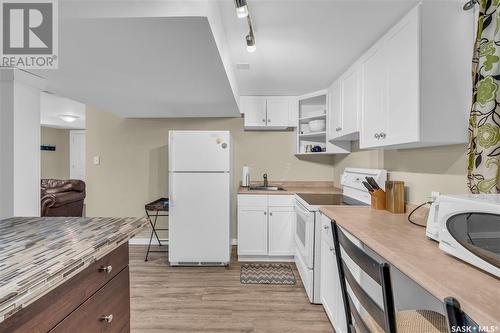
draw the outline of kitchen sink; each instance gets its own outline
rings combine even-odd
[[[285,189],[281,187],[277,186],[251,186],[250,185],[249,190],[264,191],[285,191]]]

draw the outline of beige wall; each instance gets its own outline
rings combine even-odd
[[[126,119],[87,107],[87,159],[87,216],[144,216],[144,203],[163,196],[167,196],[168,183],[167,138],[169,129],[230,130],[233,136],[235,151],[234,165],[235,169],[234,178],[235,190],[240,181],[242,165],[246,164],[250,166],[253,180],[260,179],[264,172],[268,172],[270,180],[333,180],[339,185],[340,175],[345,167],[384,168],[388,170],[390,179],[405,181],[408,188],[407,201],[416,204],[427,200],[432,190],[451,193],[466,193],[465,146],[461,145],[401,150],[375,150],[359,151],[359,142],[353,142],[353,153],[346,155],[306,157],[297,158],[294,154],[294,133],[290,132],[243,131],[243,118]],[[91,163],[94,155],[100,155],[101,164],[96,166]],[[233,223],[236,223],[236,213],[233,209]],[[233,238],[237,228],[233,228]]]
[[[241,168],[245,163],[251,168],[252,179],[261,179],[262,174],[267,172],[270,180],[332,180],[333,168],[333,156],[310,157],[306,160],[297,159],[294,155],[294,132],[272,131],[243,131],[243,118],[127,119],[87,107],[86,116],[86,140],[87,216],[144,216],[144,204],[162,196],[167,196],[168,182],[167,141],[169,129],[188,130],[230,130],[234,140],[234,184],[236,189],[241,179]],[[99,155],[101,163],[97,167],[91,163],[94,155]],[[232,222],[236,224],[236,212],[234,208]],[[233,227],[233,238],[237,229]]]
[[[41,145],[56,145],[56,151],[41,151],[41,178],[43,179],[47,178],[64,179],[68,179],[70,171],[69,162],[69,129],[60,129],[44,127],[41,127]]]
[[[451,194],[467,193],[466,180],[466,145],[455,145],[427,148],[396,150],[373,150],[359,151],[359,142],[353,142],[353,153],[345,156],[336,156],[334,162],[334,181],[338,186],[340,182],[340,175],[345,167],[380,168],[389,170],[389,179],[405,181],[407,188],[407,201],[414,204],[424,202],[430,198],[431,191],[436,191]]]

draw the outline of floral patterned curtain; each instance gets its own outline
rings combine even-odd
[[[469,123],[468,175],[468,186],[471,193],[500,193],[500,93],[499,89],[500,81],[500,0],[481,0],[477,34],[473,63],[473,101]]]

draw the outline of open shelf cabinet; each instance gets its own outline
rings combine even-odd
[[[329,97],[327,89],[298,97],[298,126],[296,132],[297,142],[296,155],[307,155],[336,154],[345,154],[350,152],[350,142],[339,142],[331,143],[327,141],[328,133],[328,121]],[[323,119],[324,125],[322,129],[311,131],[309,126],[309,122]],[[322,151],[312,151],[314,147],[320,147]]]

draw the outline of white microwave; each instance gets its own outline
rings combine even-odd
[[[432,203],[426,230],[427,236],[439,242],[439,248],[456,257],[500,278],[500,194],[469,194],[467,195],[441,195]]]

